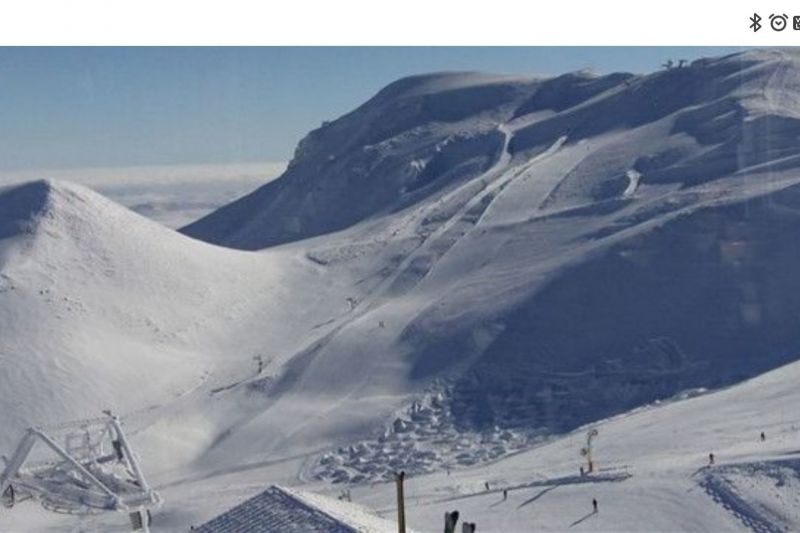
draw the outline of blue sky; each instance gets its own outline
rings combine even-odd
[[[693,58],[735,52],[737,48],[353,48],[0,48],[0,170],[75,168],[141,165],[229,163],[288,160],[299,138],[322,122],[337,117],[363,102],[387,83],[406,75],[445,70],[477,70],[512,73],[553,74],[589,67],[601,72],[617,71],[650,72],[667,58]]]

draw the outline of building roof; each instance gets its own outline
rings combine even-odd
[[[285,488],[273,485],[266,490],[192,530],[198,533],[260,533],[264,532],[285,533],[311,533],[315,532],[336,533],[393,533],[396,529],[396,524],[378,517],[361,506],[319,495]]]

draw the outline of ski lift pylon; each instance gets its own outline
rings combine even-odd
[[[105,417],[62,424],[47,429],[31,427],[26,431],[0,475],[0,492],[6,505],[10,506],[22,495],[36,498],[47,509],[76,514],[85,514],[114,510],[148,517],[150,509],[157,507],[162,503],[161,497],[148,484],[125,435],[118,417],[107,413]],[[141,520],[141,528],[148,531],[149,520]]]

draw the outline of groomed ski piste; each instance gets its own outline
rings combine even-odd
[[[441,531],[445,511],[457,510],[480,531],[783,531],[800,529],[800,420],[798,398],[800,219],[800,61],[793,52],[767,50],[711,59],[647,75],[573,73],[548,80],[463,73],[422,76],[397,81],[353,112],[308,134],[283,177],[176,233],[80,186],[44,180],[0,191],[0,452],[9,455],[27,427],[95,417],[106,408],[119,416],[145,473],[165,503],[153,515],[153,531],[187,531],[275,485],[335,498],[347,489],[354,501],[390,521],[396,516],[393,471],[405,470],[408,525],[416,531]],[[57,514],[27,500],[0,512],[1,531],[128,531],[124,514]],[[594,428],[594,471],[581,476],[586,432]]]

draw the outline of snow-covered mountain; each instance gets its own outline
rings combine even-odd
[[[475,73],[435,74],[406,78],[393,83],[356,110],[310,133],[300,144],[284,177],[185,228],[183,232],[206,240],[244,249],[260,249],[266,246],[335,231],[373,215],[399,210],[480,175],[504,155],[510,155],[512,164],[529,160],[564,137],[566,147],[593,139],[582,162],[546,201],[550,207],[613,196],[627,189],[626,171],[632,169],[648,173],[647,184],[698,184],[794,153],[791,130],[797,115],[793,66],[796,59],[787,52],[765,51],[697,61],[686,68],[677,68],[645,76],[618,73],[601,76],[579,72],[548,79],[496,77]],[[625,131],[636,138],[637,143],[603,142],[611,133]],[[507,136],[512,138],[505,151],[502,147]]]
[[[235,479],[230,499],[247,493],[257,471],[274,482],[361,483],[386,479],[395,468],[417,475],[453,468],[487,475],[497,460],[585,424],[693,390],[731,385],[795,361],[800,353],[800,281],[795,273],[800,260],[800,55],[771,49],[706,60],[648,75],[571,73],[554,78],[518,78],[466,73],[419,76],[396,81],[354,111],[308,134],[283,177],[175,233],[79,186],[43,181],[0,191],[0,403],[0,448],[5,454],[25,426],[94,415],[105,407],[121,414],[167,495],[185,504],[180,488],[190,485],[216,498],[210,479]],[[755,406],[777,407],[782,398],[761,398],[757,380],[741,386]],[[170,515],[169,524],[182,526],[211,512],[195,502],[191,516]],[[783,388],[795,370],[773,371]],[[375,506],[387,505],[383,489],[376,491]],[[434,473],[431,492],[448,483]],[[531,451],[531,461],[553,459]]]
[[[498,124],[505,123],[533,92],[539,81],[493,76],[476,73],[444,73],[405,78],[390,85],[356,110],[312,132],[300,142],[287,171],[274,185],[268,185],[185,228],[184,233],[209,241],[245,249],[255,249],[339,230],[378,213],[396,210],[421,200],[449,186],[481,175],[501,156],[505,136],[498,128]]]
[[[227,246],[256,249],[318,235],[308,243],[308,257],[331,271],[343,268],[360,272],[353,313],[315,351],[314,366],[350,391],[354,382],[369,390],[424,388],[441,375],[450,421],[459,428],[517,427],[561,430],[689,388],[729,384],[795,359],[800,345],[797,329],[798,193],[798,56],[784,51],[760,51],[713,59],[644,76],[574,73],[550,79],[497,78],[467,73],[423,76],[396,81],[354,112],[311,133],[301,144],[285,176],[182,230],[187,234]]]
[[[133,415],[183,396],[201,385],[226,384],[240,372],[254,373],[253,357],[269,347],[279,350],[296,342],[292,324],[304,324],[284,302],[295,301],[298,305],[325,309],[325,289],[288,291],[292,279],[317,286],[315,270],[288,254],[253,254],[224,249],[192,240],[136,214],[83,187],[67,183],[42,181],[0,191],[0,314],[3,331],[0,343],[3,365],[0,381],[3,427],[0,437],[5,454],[29,423],[45,424],[97,415],[102,408]],[[315,313],[302,311],[311,321]],[[268,326],[280,322],[280,329]]]

